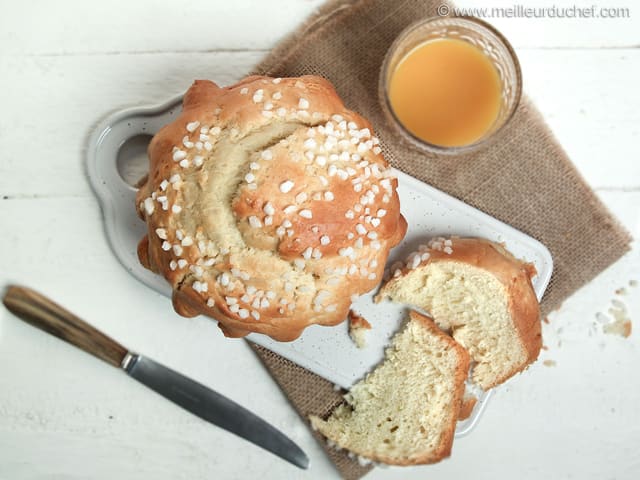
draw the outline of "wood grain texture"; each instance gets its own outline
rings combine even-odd
[[[67,304],[101,330],[238,401],[286,432],[311,456],[310,470],[303,472],[190,415],[100,362],[87,362],[79,349],[61,348],[59,340],[42,335],[0,307],[0,479],[190,480],[211,479],[338,479],[338,475],[307,428],[245,343],[225,340],[207,318],[181,319],[167,307],[166,299],[142,286],[117,261],[106,242],[100,209],[84,176],[86,135],[101,117],[125,106],[158,104],[185,90],[194,78],[211,78],[224,84],[234,82],[263,57],[265,51],[321,4],[323,0],[272,0],[268,2],[207,0],[178,3],[167,0],[95,2],[26,0],[8,4],[0,16],[0,104],[0,142],[3,156],[0,165],[0,286],[15,283],[31,284]],[[636,379],[640,353],[640,333],[625,339],[600,333],[594,314],[607,311],[613,298],[624,301],[635,324],[640,317],[640,294],[627,283],[640,279],[640,247],[637,241],[632,252],[564,303],[544,327],[542,360],[555,360],[555,368],[538,362],[493,397],[476,430],[455,445],[452,459],[427,468],[374,469],[364,480],[472,478],[478,480],[561,478],[636,480],[640,464],[640,429],[635,423],[640,394]],[[640,9],[634,0],[598,3],[632,8],[630,20],[490,19],[514,44],[522,62],[525,91],[531,96],[586,179],[630,231],[640,240],[640,211],[637,88],[640,78]],[[530,0],[526,6],[590,5],[593,0]],[[511,6],[514,0],[459,0],[459,6]],[[613,293],[626,287],[626,296]]]
[[[73,345],[87,352],[116,367],[120,366],[127,352],[125,348],[75,315],[34,290],[25,287],[15,286],[10,286],[4,295],[3,302],[8,309],[24,321]]]
[[[307,15],[323,4],[323,0],[297,0],[184,2],[144,0],[131,1],[119,0],[99,3],[68,0],[53,2],[26,0],[10,4],[0,18],[0,43],[10,54],[49,55],[76,55],[81,53],[117,55],[121,53],[166,52],[206,52],[215,49],[234,50],[255,49],[269,50],[282,35],[291,30]],[[529,7],[591,7],[594,3],[598,6],[629,7],[632,18],[589,19],[585,18],[509,18],[488,12],[485,19],[498,27],[516,48],[586,48],[617,48],[638,45],[640,36],[637,26],[638,5],[631,0],[615,2],[584,0],[530,0],[526,2],[515,2],[511,0],[492,0],[486,3],[475,0],[460,0],[455,2],[459,7],[476,8],[510,8],[517,4]],[[114,35],[114,25],[123,33]]]
[[[0,163],[0,194],[12,197],[39,196],[83,196],[94,198],[83,169],[87,138],[96,123],[109,113],[135,105],[154,106],[186,91],[195,78],[209,78],[224,86],[241,78],[265,54],[254,52],[211,52],[199,54],[180,54],[176,53],[60,56],[45,58],[14,56],[0,57],[0,67],[4,88],[0,92],[0,103],[10,110],[0,117],[0,135],[2,139],[3,159]],[[640,141],[640,111],[630,97],[619,92],[632,92],[640,82],[640,49],[590,50],[540,50],[518,50],[523,70],[525,92],[531,97],[586,180],[594,187],[640,188]],[[36,163],[23,161],[24,145],[29,145],[31,156],[47,160]],[[40,128],[38,121],[46,118],[58,128]],[[42,85],[44,71],[48,88]],[[62,116],[71,107],[73,114]],[[37,131],[38,142],[32,140]]]

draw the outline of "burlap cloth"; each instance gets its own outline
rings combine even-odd
[[[370,119],[383,145],[383,153],[393,166],[448,193],[536,238],[549,248],[554,258],[554,273],[542,303],[543,316],[557,308],[563,300],[628,251],[631,238],[606,209],[581,177],[531,102],[525,98],[499,141],[484,151],[453,158],[442,158],[424,154],[402,141],[385,121],[377,99],[378,77],[383,58],[391,43],[403,29],[420,18],[437,15],[436,8],[442,0],[335,0],[327,3],[293,33],[286,38],[255,68],[253,73],[282,77],[312,74],[323,76],[332,82],[348,107]],[[303,419],[312,413],[324,416],[341,402],[341,393],[335,391],[331,383],[267,350],[251,344]],[[358,479],[372,468],[362,467],[344,453],[339,453],[324,447],[344,479]]]

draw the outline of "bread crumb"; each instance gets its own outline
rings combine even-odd
[[[465,420],[470,417],[476,404],[477,404],[478,399],[475,395],[465,392],[464,396],[462,400],[460,411],[458,415],[458,421]]]
[[[349,326],[349,336],[359,349],[366,347],[366,332],[372,328],[369,322],[363,317],[351,309],[348,314]]]
[[[629,281],[629,286],[632,287],[636,287],[638,284],[637,280],[633,279]]]
[[[622,336],[627,338],[631,335],[632,329],[632,325],[630,319],[619,318],[611,323],[604,325],[603,329],[605,334],[613,334]]]
[[[549,324],[550,322],[548,318],[549,317],[544,317],[543,320],[544,323]]]
[[[626,307],[624,303],[617,299],[612,299],[611,302],[612,306],[607,312],[613,317],[613,321],[604,325],[603,330],[605,334],[616,334],[626,338],[630,336],[632,328],[631,325],[631,320],[628,315]]]
[[[548,359],[543,361],[543,365],[548,367],[552,367],[556,366],[556,362],[553,360]]]
[[[626,295],[627,292],[625,288],[623,287],[616,289],[615,292],[616,295]]]

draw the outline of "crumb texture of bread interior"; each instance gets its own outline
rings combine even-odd
[[[393,339],[385,354],[385,360],[345,395],[346,403],[339,406],[326,421],[315,416],[311,417],[312,427],[338,446],[373,461],[389,464],[406,465],[434,463],[450,455],[454,433],[469,365],[469,356],[465,350],[435,325],[432,320],[416,312],[411,312],[409,322]]]
[[[468,350],[473,360],[478,363],[473,367],[473,380],[484,389],[490,388],[526,365],[528,354],[514,325],[509,308],[509,296],[503,284],[487,270],[456,261],[440,261],[427,264],[408,272],[397,281],[391,282],[384,288],[384,295],[394,301],[416,306],[429,313],[440,327],[450,331],[455,340]]]
[[[349,335],[352,340],[356,346],[360,349],[367,347],[367,329],[357,326],[350,325],[349,331]]]

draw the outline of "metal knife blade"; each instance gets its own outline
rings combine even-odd
[[[307,468],[309,459],[301,449],[281,432],[238,404],[208,388],[146,357],[132,353],[116,341],[93,327],[83,320],[43,295],[29,288],[15,285],[8,288],[2,300],[6,307],[24,321],[75,346],[115,367],[122,367],[129,375],[166,398],[201,418],[229,431],[255,444],[301,468]]]
[[[148,358],[141,355],[128,353],[122,364],[122,368],[132,377],[154,391],[199,417],[241,437],[303,469],[308,468],[309,460],[305,453],[292,441],[280,431],[248,410],[233,401],[203,385]]]

